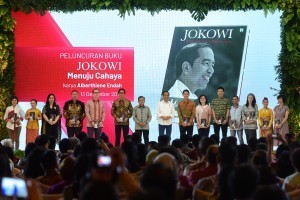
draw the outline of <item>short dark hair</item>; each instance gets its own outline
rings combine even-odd
[[[77,90],[73,90],[72,89],[71,94],[74,92],[78,93],[78,91]],[[94,88],[93,91],[93,93],[95,89],[96,89],[98,88]]]
[[[35,99],[31,99],[30,102],[33,101],[37,104],[37,100]]]
[[[142,97],[145,101],[145,97],[143,96],[139,96],[138,98],[138,102]]]
[[[190,43],[182,48],[178,54],[177,54],[175,62],[176,70],[176,78],[178,78],[182,73],[182,64],[187,61],[189,64],[193,66],[193,62],[199,57],[198,49],[207,47],[211,49],[211,47],[209,44],[205,43]]]
[[[231,97],[234,98],[236,97],[239,101],[239,96],[235,95]]]
[[[286,100],[286,99],[284,95],[281,94],[277,96],[277,100],[281,98],[283,101],[284,104]]]
[[[118,91],[118,95],[121,91],[123,91],[125,95],[126,93],[126,92],[124,88],[120,88]]]
[[[198,100],[201,106],[200,98],[201,99],[203,97],[205,97],[206,101],[205,104],[207,105],[208,104],[208,100],[207,96],[202,94],[202,95],[199,96]]]
[[[18,104],[19,101],[17,96],[13,96],[11,99],[11,101],[15,99],[16,99]]]
[[[190,93],[188,89],[186,89],[182,91],[182,94],[184,94],[184,92],[188,92],[188,95]]]
[[[161,95],[162,95],[163,97],[164,93],[168,93],[169,96],[169,92],[167,91],[163,91]]]
[[[220,89],[224,91],[225,91],[223,87],[222,88],[221,86],[217,88],[217,91]]]

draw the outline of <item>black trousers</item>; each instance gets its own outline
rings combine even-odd
[[[129,125],[115,125],[115,137],[116,135],[115,142],[115,146],[118,147],[120,146],[121,132],[122,130],[123,132],[123,139],[125,140],[129,133]]]
[[[193,130],[194,126],[193,125],[189,126],[185,126],[185,127],[181,125],[179,125],[180,135],[187,134],[192,137],[193,135]]]
[[[144,144],[147,146],[149,142],[149,130],[135,130],[135,132],[139,134],[141,136],[143,133]]]
[[[202,137],[209,137],[210,127],[206,128],[199,128],[198,130],[198,134]]]
[[[76,136],[77,138],[77,135],[80,131],[81,133],[82,127],[67,127],[67,131],[69,139],[70,138]]]
[[[220,138],[218,139],[222,139],[220,137],[220,129],[222,129],[222,137],[224,138],[228,137],[227,136],[228,123],[224,124],[225,125],[221,124],[217,124],[215,123],[213,124],[214,128],[214,133]]]
[[[88,133],[88,137],[93,137],[93,133],[94,135],[95,133],[95,137],[94,138],[97,140],[99,140],[100,136],[102,132],[102,127],[97,128],[91,127],[87,127]]]

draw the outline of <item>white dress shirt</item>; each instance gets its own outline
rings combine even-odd
[[[175,112],[175,108],[173,103],[169,101],[167,102],[166,102],[163,100],[158,103],[157,112],[157,119],[159,124],[162,125],[171,125],[172,123],[172,119],[174,118]],[[161,116],[171,116],[171,118],[167,120],[162,119]]]

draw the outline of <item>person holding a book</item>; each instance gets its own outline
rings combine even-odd
[[[83,124],[83,120],[85,117],[85,108],[84,103],[79,100],[78,99],[78,91],[74,90],[71,92],[72,98],[72,99],[66,102],[65,103],[63,109],[63,114],[66,120],[66,126],[69,139],[71,137],[77,136],[78,133],[82,130]]]
[[[238,96],[234,96],[233,95],[232,100],[233,105],[232,105],[230,110],[229,119],[230,135],[236,137],[236,133],[238,136],[238,138],[240,142],[240,144],[244,144],[243,137],[243,133],[242,108],[239,104],[239,98]]]
[[[21,130],[21,121],[23,121],[24,117],[24,113],[22,109],[18,104],[18,99],[15,95],[11,100],[12,105],[6,108],[6,110],[4,116],[4,121],[6,122],[6,126],[9,137],[15,144],[15,149],[19,149],[19,138]]]
[[[100,92],[98,88],[94,88],[92,92],[92,99],[86,102],[85,107],[85,113],[87,120],[87,131],[88,137],[93,137],[93,134],[96,140],[100,139],[101,133],[102,133],[103,123],[105,119],[106,114],[105,113],[105,106],[103,102],[99,98],[99,94]]]
[[[193,132],[194,122],[195,112],[195,107],[196,109],[195,102],[194,102],[189,99],[190,91],[186,89],[182,91],[183,100],[178,103],[178,109],[179,125],[180,135],[186,134],[190,135],[192,138]]]
[[[200,95],[199,98],[199,103],[196,108],[196,119],[198,131],[198,133],[202,138],[203,136],[208,137],[209,135],[211,118],[212,114],[211,108],[208,104],[208,101],[206,96],[204,95]]]
[[[41,129],[42,134],[46,134],[50,137],[54,138],[56,141],[57,144],[60,141],[61,137],[61,112],[60,108],[58,104],[56,104],[56,98],[54,94],[50,93],[47,97],[46,103],[42,110],[42,114],[43,118],[42,121],[42,131]]]
[[[227,137],[228,120],[230,107],[229,100],[226,98],[224,98],[224,89],[223,87],[219,87],[218,86],[217,91],[218,98],[212,100],[211,106],[212,110],[213,123],[214,127],[214,132],[219,138],[220,127],[222,130],[222,137],[225,138]]]
[[[118,94],[119,98],[115,100],[114,101],[112,105],[111,111],[111,115],[114,117],[115,129],[116,138],[115,142],[115,146],[118,147],[120,146],[121,132],[122,130],[123,132],[123,136],[124,140],[125,140],[129,133],[129,120],[132,116],[133,112],[133,108],[131,103],[130,100],[126,99],[125,96],[126,92],[125,89],[121,88],[118,90]]]
[[[26,128],[26,144],[30,143],[31,142],[35,142],[36,137],[39,135],[39,120],[43,119],[42,118],[42,114],[40,110],[36,108],[37,104],[37,100],[35,99],[31,99],[30,102],[31,108],[27,110],[25,115],[25,119],[28,120]]]
[[[247,142],[248,145],[251,138],[256,138],[257,136],[257,135],[256,131],[258,127],[257,125],[258,111],[258,107],[256,103],[256,99],[254,94],[253,93],[249,93],[247,96],[247,98],[246,105],[245,103],[242,107],[242,118],[244,123],[243,126],[245,131]]]
[[[266,97],[264,97],[262,102],[263,104],[263,108],[259,110],[258,115],[258,124],[260,128],[260,137],[266,137],[269,135],[267,134],[272,134],[273,130],[273,113],[272,109],[268,108],[268,98]]]
[[[277,139],[281,140],[284,143],[286,143],[285,136],[289,131],[288,122],[289,110],[288,106],[285,105],[285,97],[281,95],[279,95],[278,97],[277,95],[278,104],[274,109],[274,133],[277,134]]]

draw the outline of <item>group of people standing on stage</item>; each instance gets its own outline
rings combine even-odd
[[[248,94],[246,104],[242,106],[239,105],[239,96],[233,96],[231,108],[228,99],[224,98],[224,88],[220,87],[217,90],[218,98],[212,100],[210,106],[206,95],[200,95],[198,99],[199,103],[196,107],[195,102],[189,99],[190,92],[186,89],[182,93],[184,99],[178,102],[177,112],[179,120],[179,126],[180,134],[187,134],[192,136],[195,124],[199,135],[209,137],[211,120],[213,122],[214,132],[219,138],[220,128],[222,131],[222,136],[226,138],[229,126],[231,136],[238,136],[240,143],[243,144],[243,129],[245,132],[248,143],[251,138],[257,138],[256,130],[260,127],[260,136],[280,140],[285,143],[285,134],[289,132],[287,123],[289,112],[289,108],[284,104],[284,96],[277,96],[278,104],[273,110],[268,107],[268,98],[263,98],[263,108],[259,110],[256,101],[255,95],[251,93]],[[83,121],[86,117],[87,125],[87,136],[99,139],[101,134],[106,114],[104,102],[99,99],[99,89],[95,88],[92,92],[92,99],[84,103],[78,100],[78,92],[75,90],[71,91],[72,99],[64,103],[62,114],[60,107],[56,102],[56,98],[54,94],[49,94],[47,98],[46,103],[42,110],[37,109],[37,100],[33,99],[30,101],[31,107],[24,113],[18,103],[18,97],[12,97],[12,106],[7,107],[4,117],[9,136],[15,143],[15,148],[19,149],[19,137],[21,130],[21,121],[25,119],[28,120],[26,128],[26,143],[32,142],[39,135],[39,125],[38,121],[42,120],[41,134],[46,134],[54,138],[58,142],[61,137],[61,116],[63,115],[66,120],[66,125],[68,137],[73,137],[82,131]],[[111,114],[114,118],[115,132],[116,137],[115,146],[120,146],[121,134],[122,131],[125,139],[129,133],[129,120],[132,116],[135,123],[135,131],[143,136],[146,145],[149,141],[149,123],[152,119],[152,115],[149,107],[145,105],[145,97],[141,96],[138,97],[138,105],[133,108],[131,101],[125,98],[126,90],[122,88],[118,90],[118,98],[114,100],[111,109]],[[175,105],[169,100],[169,92],[165,90],[162,94],[162,100],[158,103],[157,110],[158,130],[160,135],[166,134],[171,136],[173,119],[176,115]]]

